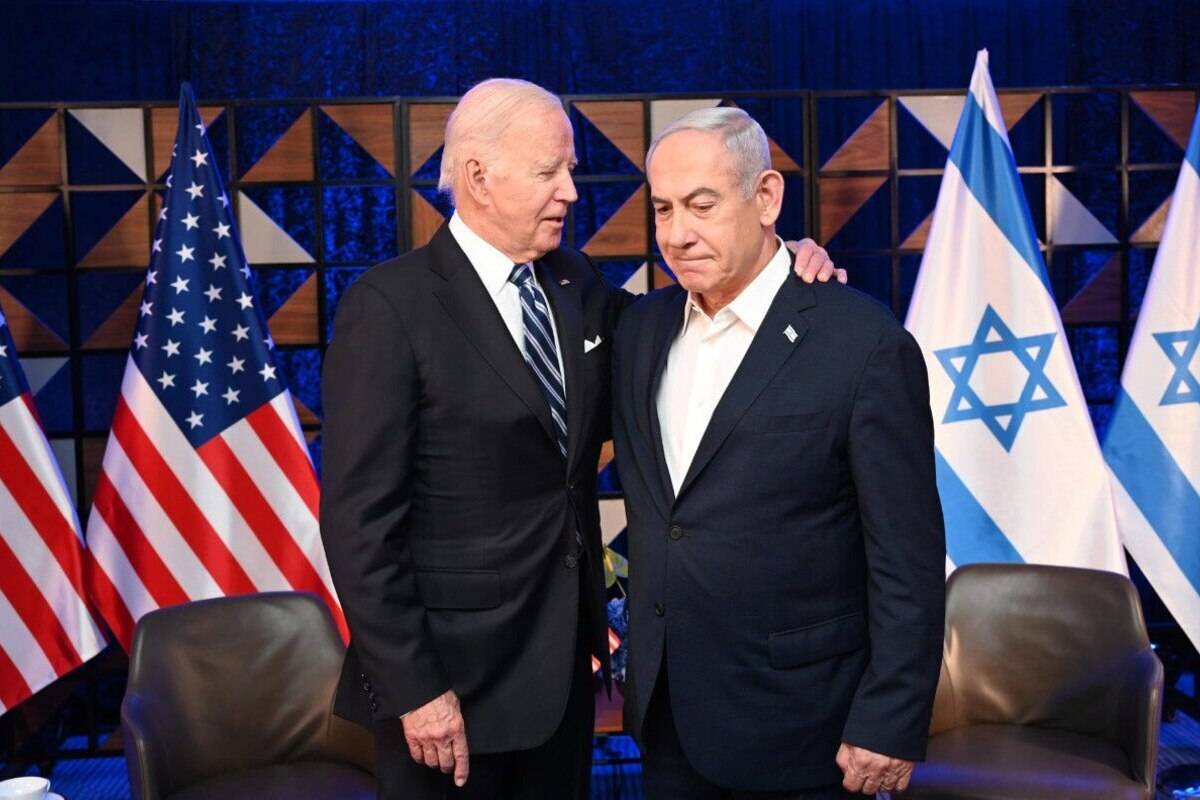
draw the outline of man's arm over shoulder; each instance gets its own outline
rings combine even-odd
[[[352,632],[352,642],[377,703],[375,718],[395,718],[444,693],[450,687],[431,639],[416,587],[406,528],[412,502],[413,452],[418,422],[419,385],[415,355],[400,315],[385,293],[371,283],[368,276],[349,288],[338,307],[333,338],[325,358],[322,383],[324,413],[322,474],[321,529],[332,577]]]
[[[851,414],[849,445],[850,466],[858,495],[869,574],[868,603],[871,661],[858,688],[844,732],[845,741],[868,750],[907,760],[923,759],[933,699],[940,668],[944,625],[945,543],[942,513],[936,485],[928,379],[924,358],[914,338],[891,319],[882,325],[879,338],[861,371]]]

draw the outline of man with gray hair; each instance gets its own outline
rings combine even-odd
[[[559,98],[529,82],[495,78],[469,90],[447,123],[440,186],[452,194],[457,211],[427,245],[370,270],[347,291],[340,304],[323,374],[324,442],[321,523],[330,569],[352,633],[334,710],[375,729],[381,799],[586,797],[590,775],[593,700],[592,655],[607,665],[607,630],[596,474],[601,445],[610,435],[610,347],[618,316],[632,297],[608,285],[588,256],[559,246],[569,207],[575,201],[573,132]],[[829,277],[831,267],[823,250],[808,242],[799,268]]]
[[[804,284],[794,278],[787,249],[774,233],[784,194],[783,176],[771,169],[767,138],[756,122],[736,108],[695,111],[661,133],[650,148],[647,163],[658,245],[680,284],[651,293],[625,311],[614,343],[614,436],[627,509],[630,550],[630,657],[626,693],[626,724],[642,745],[645,795],[648,800],[793,799],[814,800],[905,789],[914,761],[924,754],[943,641],[944,533],[935,477],[927,376],[921,350],[886,307],[837,283]]]

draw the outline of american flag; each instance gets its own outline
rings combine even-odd
[[[129,647],[136,620],[153,609],[204,598],[277,590],[299,590],[313,592],[327,603],[345,639],[348,635],[327,568],[318,528],[318,484],[291,398],[273,362],[273,344],[250,287],[250,272],[235,229],[234,216],[189,85],[181,88],[178,131],[163,206],[157,222],[145,290],[87,526],[87,542],[104,578],[93,585],[96,604],[123,645]]]
[[[3,315],[0,310],[0,715],[99,652],[106,643],[87,606],[84,575],[86,555],[74,506],[36,416],[31,396]]]
[[[611,626],[607,630],[608,647],[610,656],[621,646],[621,640]],[[593,655],[591,658],[591,665],[593,673],[597,672],[602,668],[602,662]]]

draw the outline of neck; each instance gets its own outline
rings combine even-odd
[[[479,208],[467,203],[456,207],[456,212],[471,231],[505,255],[514,264],[530,262],[543,255],[528,250],[520,251],[515,251],[507,245],[503,230],[491,220],[489,216]]]
[[[779,244],[773,229],[764,230],[763,240],[753,268],[749,270],[741,280],[731,287],[725,287],[721,290],[700,294],[696,298],[700,307],[707,315],[711,317],[738,297],[743,290],[760,274],[778,251]]]

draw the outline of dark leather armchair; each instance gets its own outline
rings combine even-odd
[[[151,612],[139,622],[133,643],[127,689],[122,708],[122,728],[133,797],[137,800],[321,799],[364,800],[375,797],[372,739],[368,732],[330,714],[344,649],[327,610],[314,596],[296,593],[272,593],[207,600]]]
[[[944,661],[936,697],[927,761],[918,765],[906,798],[1016,800],[1149,800],[1154,797],[1156,753],[1162,694],[1163,669],[1149,644],[1137,591],[1127,578],[1108,572],[1048,566],[987,564],[962,567],[951,576],[947,586]]]

